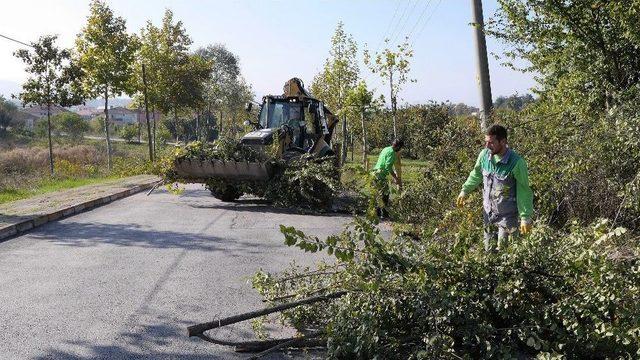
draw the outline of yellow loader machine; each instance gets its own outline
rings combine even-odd
[[[257,121],[246,120],[244,124],[253,127],[254,131],[249,132],[240,139],[239,146],[246,146],[263,153],[277,141],[277,157],[287,162],[294,159],[300,159],[305,153],[317,158],[334,155],[331,145],[331,138],[338,119],[325,107],[323,102],[310,95],[305,89],[302,80],[294,77],[285,83],[283,95],[268,95],[263,97]],[[224,186],[209,187],[214,196],[224,201],[233,201],[242,195],[238,185],[244,181],[268,181],[274,177],[273,162],[262,162],[222,161],[216,159],[204,161],[185,160],[174,163],[174,170],[179,176],[189,179],[198,179],[203,183],[211,179]],[[247,104],[247,110],[251,111],[251,104]]]

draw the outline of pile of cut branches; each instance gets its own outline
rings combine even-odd
[[[264,181],[231,180],[212,178],[200,179],[210,189],[219,189],[231,185],[243,193],[255,195],[266,199],[279,206],[319,210],[327,209],[340,188],[339,175],[338,169],[334,166],[333,157],[317,158],[307,154],[286,162],[275,157],[271,148],[264,153],[247,146],[243,146],[231,141],[222,139],[210,144],[195,142],[176,148],[171,155],[163,159],[159,168],[159,174],[165,183],[187,183],[195,180],[182,178],[174,171],[175,163],[186,160],[208,161],[213,160],[268,163],[274,173],[271,179]]]
[[[295,267],[278,275],[259,272],[254,278],[254,286],[267,300],[276,305],[311,296],[347,292],[344,296],[327,303],[306,305],[282,311],[283,318],[302,332],[310,328],[323,333],[330,358],[413,358],[420,359],[469,358],[592,358],[594,353],[603,358],[636,358],[640,355],[640,246],[636,237],[622,228],[612,228],[610,222],[601,220],[588,227],[575,226],[568,233],[541,226],[533,233],[497,253],[486,253],[478,236],[429,235],[419,241],[409,238],[384,239],[372,222],[357,218],[352,227],[340,235],[322,239],[309,236],[291,227],[281,226],[287,244],[309,252],[326,251],[337,258],[335,265],[324,265],[317,270]]]

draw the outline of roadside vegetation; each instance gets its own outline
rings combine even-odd
[[[111,171],[107,170],[104,148],[101,141],[95,140],[72,140],[64,136],[54,137],[54,164],[56,171],[53,177],[48,170],[48,152],[46,140],[37,137],[33,138],[28,136],[4,136],[0,148],[0,203],[23,199],[39,194],[91,184],[102,182],[121,177],[153,173],[153,167],[146,157],[146,144],[136,144],[118,143],[114,148],[114,165]]]
[[[341,22],[337,27],[324,66],[309,87],[342,120],[332,143],[344,162],[340,183],[370,200],[341,235],[319,239],[282,224],[285,244],[310,252],[325,252],[332,258],[313,270],[293,265],[282,273],[257,272],[252,284],[271,306],[313,296],[330,295],[331,301],[282,311],[282,319],[300,331],[324,340],[329,358],[357,358],[462,359],[466,358],[631,359],[640,357],[640,111],[640,36],[637,30],[640,8],[637,1],[604,1],[499,0],[498,12],[487,24],[487,33],[504,43],[510,50],[501,59],[511,68],[524,61],[537,78],[535,93],[497,98],[490,121],[508,126],[510,144],[527,160],[534,196],[535,220],[533,230],[496,253],[485,253],[482,244],[481,196],[474,192],[465,208],[454,208],[455,199],[483,144],[483,134],[473,108],[463,104],[439,103],[403,104],[402,87],[410,81],[412,50],[408,40],[394,45],[386,40],[380,52],[360,48]],[[54,36],[44,37],[32,45],[46,50],[53,58],[36,59],[26,50],[17,56],[39,65],[28,69],[32,76],[19,96],[23,104],[68,105],[99,96],[106,104],[118,94],[132,95],[135,105],[163,115],[141,128],[116,127],[103,117],[91,120],[89,130],[71,116],[49,117],[30,134],[10,116],[17,109],[6,101],[0,101],[0,200],[107,178],[148,172],[161,156],[166,141],[199,141],[171,153],[172,159],[200,159],[220,150],[207,146],[215,137],[232,144],[246,131],[244,104],[255,96],[240,74],[239,59],[219,43],[190,52],[191,38],[169,9],[159,25],[148,22],[138,35],[125,37],[125,23],[101,1],[91,1],[91,14],[74,50],[56,49]],[[404,189],[392,191],[391,220],[381,227],[376,216],[369,174],[379,151],[397,137],[406,140],[402,156]],[[302,168],[302,173],[290,174],[288,188],[255,189],[261,196],[279,195],[284,205],[301,201],[290,190],[321,179],[326,173]],[[372,76],[378,77],[387,93],[378,95],[357,66],[360,54]],[[88,141],[79,135],[93,130],[102,133],[105,140]],[[123,57],[117,61],[100,57],[102,43],[114,45],[104,52]],[[254,323],[258,335],[264,336],[264,318]],[[111,142],[111,135],[118,134],[130,143]],[[37,91],[50,85],[58,86],[52,94]],[[235,159],[236,147],[219,156]],[[330,193],[311,194],[321,200]]]
[[[639,112],[638,37],[633,29],[638,19],[628,8],[638,7],[626,1],[560,3],[553,1],[501,1],[489,31],[513,49],[504,60],[525,59],[540,76],[537,97],[502,97],[491,120],[509,127],[509,142],[527,161],[534,194],[535,220],[533,233],[522,236],[497,253],[484,252],[480,193],[473,193],[466,207],[455,208],[454,201],[482,146],[483,134],[475,117],[457,114],[451,104],[427,104],[398,108],[396,131],[408,140],[402,169],[407,178],[403,192],[392,194],[392,235],[382,234],[376,216],[358,217],[341,235],[320,239],[285,225],[281,226],[286,244],[308,252],[325,252],[333,258],[312,269],[295,266],[281,273],[257,272],[252,283],[272,306],[325,294],[333,300],[283,311],[280,318],[309,337],[325,339],[329,358],[401,358],[420,359],[515,358],[564,359],[636,358],[640,356],[640,173]],[[368,139],[370,149],[387,146],[393,137],[392,110],[382,108],[369,111]],[[365,165],[347,164],[342,179],[367,192]],[[253,322],[259,332],[268,318]]]
[[[30,127],[24,114],[19,114],[19,106],[9,99],[0,98],[0,198],[7,202],[45,191],[121,176],[152,172],[158,158],[165,156],[167,142],[210,141],[221,135],[232,138],[243,130],[244,105],[255,96],[240,74],[239,58],[221,44],[213,44],[190,51],[191,40],[182,23],[167,9],[161,22],[157,25],[148,20],[136,35],[129,32],[124,19],[113,12],[104,1],[94,0],[89,5],[89,15],[72,49],[59,48],[57,36],[46,34],[13,54],[24,62],[28,77],[19,93],[14,95],[23,107],[38,106],[47,114]],[[124,95],[131,97],[130,108],[150,114],[134,124],[116,123],[110,113],[114,98]],[[96,98],[101,99],[106,113],[95,115],[90,121],[70,112],[59,113],[59,108],[79,105]],[[86,136],[94,136],[99,140],[88,140]]]

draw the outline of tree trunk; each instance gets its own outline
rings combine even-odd
[[[351,130],[349,133],[350,142],[351,152],[351,162],[355,161],[354,160],[354,146],[353,133]]]
[[[199,110],[196,114],[196,119],[195,136],[195,140],[198,141],[199,141],[199,136],[200,118],[200,114]]]
[[[392,111],[393,127],[393,131],[394,139],[398,138],[397,137],[397,133],[396,112],[396,101],[395,96],[393,90],[393,73],[391,69],[390,69],[389,73],[390,79],[389,84],[390,82],[390,89],[391,105]]]
[[[154,160],[156,157],[156,141],[157,143],[156,136],[156,124],[157,120],[155,115],[156,115],[155,111],[155,107],[152,107],[153,125],[153,148]]]
[[[108,88],[105,84],[104,94],[105,104],[104,114],[105,112],[105,118],[104,125],[106,140],[107,147],[108,169],[112,171],[112,151],[110,138],[109,131],[109,127],[108,104]]]
[[[174,116],[174,127],[176,138],[176,143],[180,142],[179,141],[178,123],[177,110],[178,109],[174,106],[173,110]]]
[[[144,89],[143,87],[144,92],[145,114],[147,129],[148,144],[150,161],[153,163],[154,161],[154,154],[152,141],[151,128],[149,118],[149,113],[147,93],[147,88],[146,77],[145,66],[146,65],[142,64],[142,73],[143,81]]]
[[[363,164],[365,171],[368,171],[368,165],[367,140],[365,122],[365,110],[363,106],[361,113],[362,138],[363,149]]]
[[[343,115],[342,130],[342,140],[341,153],[342,151],[341,158],[341,164],[345,164],[347,157],[347,129],[346,118],[346,114]]]
[[[47,105],[47,125],[48,137],[49,155],[50,175],[53,176],[54,174],[54,163],[52,146],[51,125],[50,115],[51,111],[51,106],[50,101]]]
[[[223,128],[222,119],[223,113],[221,109],[219,111],[220,116],[219,114],[219,133],[218,137],[220,138],[222,135]]]

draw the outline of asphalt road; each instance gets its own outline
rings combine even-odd
[[[258,270],[275,271],[286,268],[291,261],[312,265],[322,257],[317,254],[309,254],[285,246],[278,228],[279,224],[293,225],[311,234],[323,236],[338,232],[349,219],[343,216],[322,216],[300,215],[272,208],[252,199],[231,204],[219,202],[200,186],[192,185],[181,195],[177,196],[160,189],[147,197],[142,193],[78,215],[42,226],[25,235],[0,243],[0,359],[141,359],[189,359],[246,358],[229,349],[186,336],[186,326],[261,308],[265,305],[247,280]],[[217,337],[239,340],[253,337],[249,324],[241,323],[215,333]],[[273,332],[285,335],[291,330],[274,328]],[[280,354],[268,358],[288,357]]]

